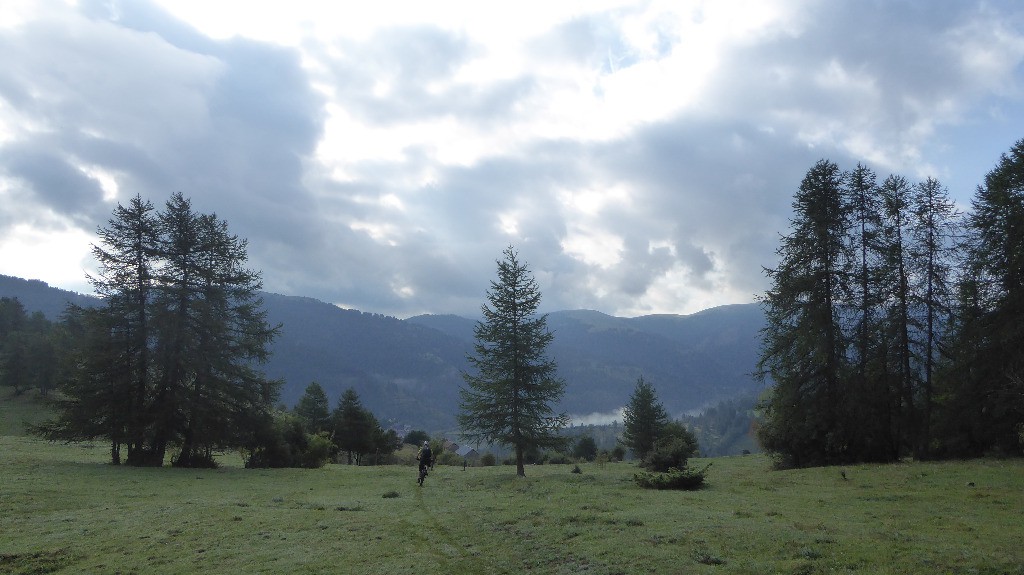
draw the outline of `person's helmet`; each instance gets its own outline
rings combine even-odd
[[[425,447],[429,447],[429,441],[424,441],[423,446]]]

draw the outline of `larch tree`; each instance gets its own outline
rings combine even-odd
[[[853,433],[841,409],[847,397],[842,375],[848,370],[845,353],[847,343],[840,318],[848,287],[845,280],[851,258],[847,241],[849,216],[843,193],[844,176],[836,164],[822,159],[807,172],[794,198],[790,233],[783,236],[778,250],[779,267],[765,270],[772,284],[760,300],[766,316],[757,376],[774,384],[762,405],[764,420],[759,430],[759,437],[765,449],[782,457],[786,464],[798,466],[843,462],[848,459],[848,434]]]
[[[96,293],[103,298],[110,323],[110,339],[120,350],[118,357],[120,376],[130,400],[128,428],[126,434],[128,463],[134,465],[146,464],[153,458],[147,447],[147,401],[152,375],[150,352],[151,324],[150,315],[155,292],[154,275],[157,257],[155,252],[158,240],[157,218],[152,204],[137,195],[129,201],[127,206],[118,205],[106,227],[98,229],[99,243],[94,245],[92,253],[100,265],[98,275],[88,278]]]
[[[954,355],[947,384],[946,433],[947,450],[956,455],[974,455],[991,449],[1019,453],[1024,449],[1024,300],[1024,140],[1019,140],[987,175],[972,201],[972,210],[967,219],[966,271],[960,278],[960,302],[957,313]]]
[[[912,265],[910,250],[912,242],[911,184],[901,176],[890,175],[879,188],[882,212],[880,284],[883,288],[881,300],[884,325],[882,331],[883,349],[887,350],[886,363],[886,376],[891,386],[891,421],[894,436],[897,440],[895,457],[900,457],[906,440],[917,435],[916,395],[919,387],[913,343],[917,340],[911,337],[919,333],[911,313],[912,302],[910,280]]]
[[[893,436],[891,387],[888,375],[888,350],[885,339],[881,335],[882,327],[881,306],[882,300],[881,267],[882,211],[875,173],[861,163],[855,169],[845,175],[845,191],[851,225],[848,234],[852,254],[846,281],[847,303],[839,307],[849,310],[849,317],[843,324],[851,344],[850,372],[845,384],[849,398],[844,416],[849,427],[859,426],[859,433],[849,434],[848,451],[857,459],[893,459],[898,441]]]
[[[460,390],[460,410],[458,420],[463,436],[471,441],[503,444],[514,449],[518,476],[525,476],[524,455],[528,450],[560,446],[565,442],[558,432],[568,424],[568,415],[554,412],[554,405],[562,396],[566,384],[557,375],[557,364],[547,357],[547,348],[555,336],[547,330],[546,315],[537,315],[542,293],[527,266],[511,246],[503,252],[504,259],[497,261],[497,280],[493,280],[486,296],[489,303],[482,306],[482,321],[476,322],[474,353],[467,357],[474,373],[462,372],[466,386]]]
[[[914,282],[911,293],[918,310],[919,348],[921,383],[919,424],[914,442],[916,456],[925,456],[931,442],[931,431],[935,374],[939,360],[939,344],[943,331],[948,328],[954,300],[954,287],[951,281],[960,235],[959,225],[960,215],[944,187],[935,178],[928,178],[916,186],[912,195],[912,214],[911,236],[913,241],[911,256]]]
[[[172,196],[160,218],[161,239],[159,253],[163,261],[158,277],[160,284],[160,357],[162,374],[157,393],[159,416],[157,446],[160,450],[171,440],[182,446],[174,464],[186,467],[209,464],[213,449],[240,444],[239,426],[248,420],[252,410],[269,410],[276,395],[276,382],[267,381],[253,366],[268,359],[266,347],[276,335],[277,328],[268,326],[259,291],[262,286],[258,273],[243,267],[247,257],[247,242],[228,232],[227,223],[211,214],[197,214],[189,201],[179,193]]]
[[[154,215],[152,206],[137,196],[126,207],[119,205],[107,227],[99,229],[100,243],[93,249],[101,268],[92,282],[105,305],[94,310],[70,309],[64,327],[81,338],[71,348],[58,417],[37,427],[36,432],[51,439],[74,440],[106,437],[112,441],[112,461],[120,463],[120,446],[127,445],[129,465],[162,465],[169,446],[181,447],[173,462],[180,466],[212,465],[212,450],[243,445],[251,435],[251,428],[271,409],[280,382],[268,381],[256,366],[268,357],[267,347],[278,329],[268,325],[259,294],[259,274],[245,268],[246,242],[228,233],[226,222],[192,211],[191,202],[178,193],[169,200],[164,211]]]

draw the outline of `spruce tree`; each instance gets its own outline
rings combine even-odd
[[[652,450],[656,441],[661,435],[663,429],[669,423],[670,419],[662,404],[658,401],[653,386],[640,376],[637,381],[633,392],[623,411],[623,429],[622,444],[629,449],[637,459],[643,461]]]
[[[361,405],[361,401],[356,391],[352,388],[348,388],[339,399],[338,405],[332,415],[334,443],[339,450],[346,453],[348,464],[359,464],[362,455],[373,450],[375,435],[379,426],[375,417]]]
[[[331,417],[327,395],[318,382],[312,382],[307,386],[294,411],[304,422],[307,430],[311,433],[316,433],[329,430],[331,426]]]
[[[460,390],[460,411],[458,419],[464,437],[472,441],[504,444],[514,449],[518,476],[525,476],[524,455],[530,449],[560,446],[564,442],[558,433],[569,421],[565,413],[555,414],[553,406],[563,395],[565,382],[556,376],[557,364],[546,356],[546,350],[554,336],[546,328],[546,315],[536,316],[542,296],[536,282],[525,263],[519,261],[517,253],[510,247],[503,251],[504,259],[498,261],[498,276],[487,293],[488,304],[482,306],[483,320],[476,323],[474,353],[467,358],[475,373],[462,372],[466,386]]]

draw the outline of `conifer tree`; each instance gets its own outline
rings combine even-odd
[[[93,246],[92,253],[100,265],[98,276],[88,278],[97,295],[104,299],[109,316],[112,344],[121,350],[118,361],[121,380],[126,387],[124,391],[130,401],[127,437],[128,463],[135,465],[147,464],[153,457],[146,444],[148,430],[147,411],[147,397],[151,383],[150,342],[151,333],[150,316],[155,289],[154,276],[158,230],[153,205],[136,194],[125,207],[119,203],[106,227],[98,229],[99,243]]]
[[[475,373],[462,373],[467,386],[460,390],[460,411],[458,419],[463,435],[472,441],[504,444],[514,449],[518,476],[525,476],[524,455],[530,449],[561,446],[564,441],[557,432],[568,424],[568,415],[554,413],[553,406],[562,396],[566,383],[556,376],[557,364],[546,356],[546,351],[554,336],[546,328],[546,315],[536,316],[542,295],[525,262],[520,262],[514,248],[510,247],[503,251],[504,259],[497,262],[498,278],[492,282],[487,294],[488,304],[482,306],[483,319],[475,325],[475,353],[467,357]]]
[[[371,413],[364,408],[356,391],[352,388],[348,388],[339,399],[338,405],[332,415],[334,443],[339,450],[346,453],[348,464],[359,464],[362,455],[373,451],[375,435],[379,427],[377,420]]]
[[[984,184],[977,189],[967,221],[966,271],[960,279],[953,362],[950,366],[946,392],[948,405],[945,409],[947,450],[957,455],[974,455],[993,448],[1016,453],[1022,452],[1021,434],[1024,430],[1024,313],[1024,140],[1019,140],[986,176]]]
[[[915,186],[912,196],[913,221],[911,228],[913,247],[911,254],[914,282],[912,296],[918,309],[919,349],[921,382],[919,426],[916,437],[912,438],[916,455],[925,456],[931,441],[931,428],[934,399],[934,376],[939,360],[939,344],[952,312],[953,286],[951,282],[959,238],[959,214],[946,189],[935,178],[929,178]]]
[[[886,356],[886,376],[892,389],[890,419],[896,441],[894,458],[900,457],[902,448],[907,439],[915,437],[917,433],[916,395],[919,387],[914,353],[911,334],[917,334],[916,324],[911,314],[912,297],[910,284],[912,233],[911,193],[913,188],[906,179],[900,176],[890,175],[879,188],[882,210],[881,254],[882,260],[879,282],[883,289],[881,300],[884,323],[881,335]]]
[[[794,198],[790,233],[783,236],[778,250],[779,266],[765,271],[773,284],[761,299],[766,316],[766,325],[762,332],[762,348],[758,376],[774,383],[763,405],[765,419],[759,430],[759,437],[765,449],[781,456],[784,463],[797,466],[840,462],[849,459],[849,435],[857,431],[848,428],[841,409],[847,399],[842,377],[848,368],[845,355],[846,338],[840,322],[841,309],[847,290],[845,278],[850,260],[847,239],[849,216],[843,193],[843,175],[836,164],[823,159],[808,171]]]
[[[99,275],[91,280],[106,305],[96,310],[70,310],[64,328],[83,337],[73,347],[57,419],[37,427],[36,432],[51,439],[76,440],[104,436],[112,441],[112,461],[120,462],[120,445],[128,445],[128,463],[135,465],[162,465],[169,445],[181,446],[174,463],[181,466],[211,465],[213,449],[244,445],[252,434],[251,429],[269,411],[280,383],[267,380],[255,367],[269,356],[266,347],[277,331],[268,325],[259,294],[259,274],[245,268],[246,242],[228,233],[226,223],[211,215],[197,214],[179,192],[168,201],[164,212],[153,214],[151,205],[137,196],[126,207],[119,205],[107,227],[100,230],[100,244],[93,250],[101,264]]]
[[[623,428],[622,443],[642,462],[652,450],[663,429],[669,423],[670,418],[663,406],[657,399],[655,391],[652,385],[644,380],[642,376],[637,380],[633,393],[623,412]]]
[[[888,349],[882,336],[881,304],[883,296],[881,282],[881,256],[882,212],[875,173],[862,164],[858,164],[854,170],[845,175],[845,191],[850,217],[851,228],[848,232],[852,255],[846,279],[840,274],[836,280],[846,284],[844,298],[848,302],[840,309],[848,309],[850,317],[843,325],[851,344],[851,370],[844,378],[844,385],[849,396],[842,417],[846,421],[844,428],[858,428],[858,432],[849,434],[848,450],[851,457],[863,460],[890,460],[894,458],[898,440],[894,439],[891,418],[891,388],[888,376]]]
[[[316,433],[329,430],[331,426],[331,417],[327,395],[318,382],[312,382],[307,386],[294,411],[302,419],[310,433]]]

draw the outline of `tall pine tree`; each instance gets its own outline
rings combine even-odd
[[[850,437],[856,430],[848,428],[841,409],[847,399],[843,378],[848,369],[845,353],[847,342],[841,323],[842,304],[849,288],[844,281],[850,260],[848,240],[849,214],[844,198],[844,178],[837,165],[822,159],[808,171],[795,195],[790,233],[783,236],[778,251],[779,267],[765,270],[772,284],[761,300],[766,316],[758,375],[774,384],[763,404],[764,420],[758,435],[765,449],[780,456],[783,464],[797,466],[843,462],[850,459],[849,447]]]
[[[960,296],[955,321],[954,359],[949,365],[945,384],[944,441],[946,452],[957,455],[974,455],[992,449],[1020,453],[1024,448],[1021,438],[1024,433],[1024,140],[1019,140],[1000,160],[996,167],[986,175],[984,184],[977,189],[967,221],[966,273],[961,276],[959,288]]]

